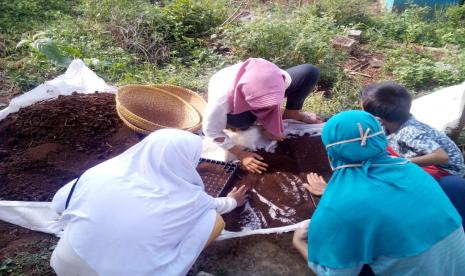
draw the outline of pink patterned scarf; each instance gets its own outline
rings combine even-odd
[[[282,116],[280,106],[284,99],[285,89],[285,83],[283,74],[278,66],[266,60],[258,58],[248,58],[241,66],[235,78],[233,85],[228,92],[229,109],[231,114],[238,114],[246,111],[250,111],[256,116],[258,121],[263,125],[266,130],[275,135],[281,135],[283,132],[283,127]]]

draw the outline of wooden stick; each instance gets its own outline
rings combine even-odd
[[[349,59],[353,59],[360,62],[363,62],[363,60],[357,58],[352,56],[350,56]]]
[[[370,75],[359,72],[353,71],[349,71],[349,74],[354,75],[360,75],[365,77],[372,78],[372,76]]]
[[[236,17],[242,13],[241,9],[243,4],[247,1],[248,3],[248,0],[243,0],[239,5],[237,9],[219,26],[224,26],[224,25],[233,21]]]
[[[359,69],[358,67],[358,70],[361,70],[365,68],[369,65],[369,62],[365,62],[362,66],[361,65]]]

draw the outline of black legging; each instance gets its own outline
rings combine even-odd
[[[285,97],[287,97],[286,109],[291,110],[301,110],[304,102],[307,97],[316,85],[320,77],[319,69],[312,65],[308,64],[297,65],[286,70],[291,77],[292,81],[290,85],[285,92]],[[242,113],[234,115],[230,114],[227,115],[227,123],[229,127],[244,129],[250,127],[256,121],[256,117],[249,111],[247,111]]]

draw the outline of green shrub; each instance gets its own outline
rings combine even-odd
[[[395,43],[416,43],[427,46],[442,47],[448,43],[463,45],[465,44],[465,24],[463,24],[465,16],[465,7],[450,6],[446,11],[438,11],[431,13],[430,7],[423,7],[413,6],[400,13],[387,13],[379,17],[373,17],[370,24],[364,26],[369,43],[375,46],[382,48]]]
[[[329,97],[326,97],[324,92],[316,92],[311,94],[306,100],[304,104],[304,110],[315,112],[324,115],[331,115],[347,109],[360,109],[359,103],[360,93],[363,85],[359,79],[341,74],[339,74],[331,90]]]
[[[436,87],[446,85],[452,85],[465,80],[465,50],[460,53],[444,50],[445,57],[439,59],[434,57],[426,51],[421,51],[409,48],[404,48],[391,51],[386,64],[385,70],[393,74],[397,80],[407,87],[414,90],[431,90]]]
[[[370,0],[316,0],[310,10],[316,15],[322,17],[328,17],[333,18],[338,25],[352,25],[363,22],[367,21],[369,17],[368,15],[367,6],[370,5]]]
[[[20,32],[31,29],[31,27],[41,23],[47,22],[53,19],[58,19],[63,14],[73,13],[72,11],[77,1],[56,0],[52,1],[46,0],[1,0],[0,3],[1,10],[0,15],[0,32]]]
[[[343,55],[335,50],[331,44],[332,37],[342,31],[331,18],[325,17],[318,17],[311,14],[308,9],[288,14],[284,12],[277,12],[274,16],[270,17],[262,14],[257,15],[257,18],[249,23],[237,26],[229,26],[224,33],[225,37],[223,41],[227,46],[233,49],[234,54],[243,59],[251,57],[260,57],[271,61],[284,68],[304,63],[310,63],[319,67],[322,71],[322,81],[329,85],[334,82],[335,78],[339,71],[336,66],[336,62],[342,59]]]
[[[457,6],[454,5],[449,7],[446,11],[444,15],[444,20],[450,24],[452,26],[459,27],[457,28],[463,27],[461,28],[465,27],[463,25],[465,21],[465,5]]]
[[[194,59],[195,50],[205,46],[204,39],[211,35],[211,30],[216,27],[225,19],[226,13],[225,5],[220,1],[206,0],[179,0],[171,1],[163,6],[153,4],[146,0],[137,0],[136,3],[126,0],[106,1],[86,0],[83,6],[84,12],[89,19],[101,23],[109,30],[116,45],[145,58],[145,60],[156,64],[164,64],[174,58],[176,62],[188,62]]]
[[[54,0],[56,1],[42,0],[0,0],[0,57],[6,57],[14,54],[16,44],[21,40],[22,34],[39,28],[47,23],[67,16],[68,15],[76,15],[75,8],[78,1]]]

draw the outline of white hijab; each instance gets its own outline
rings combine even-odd
[[[68,208],[62,216],[70,222],[67,227],[69,242],[78,255],[84,260],[100,275],[185,275],[188,271],[204,247],[213,228],[216,216],[214,199],[204,192],[204,185],[196,169],[200,157],[202,142],[198,136],[184,131],[168,129],[157,131],[118,156],[92,168],[83,174],[76,187]]]

